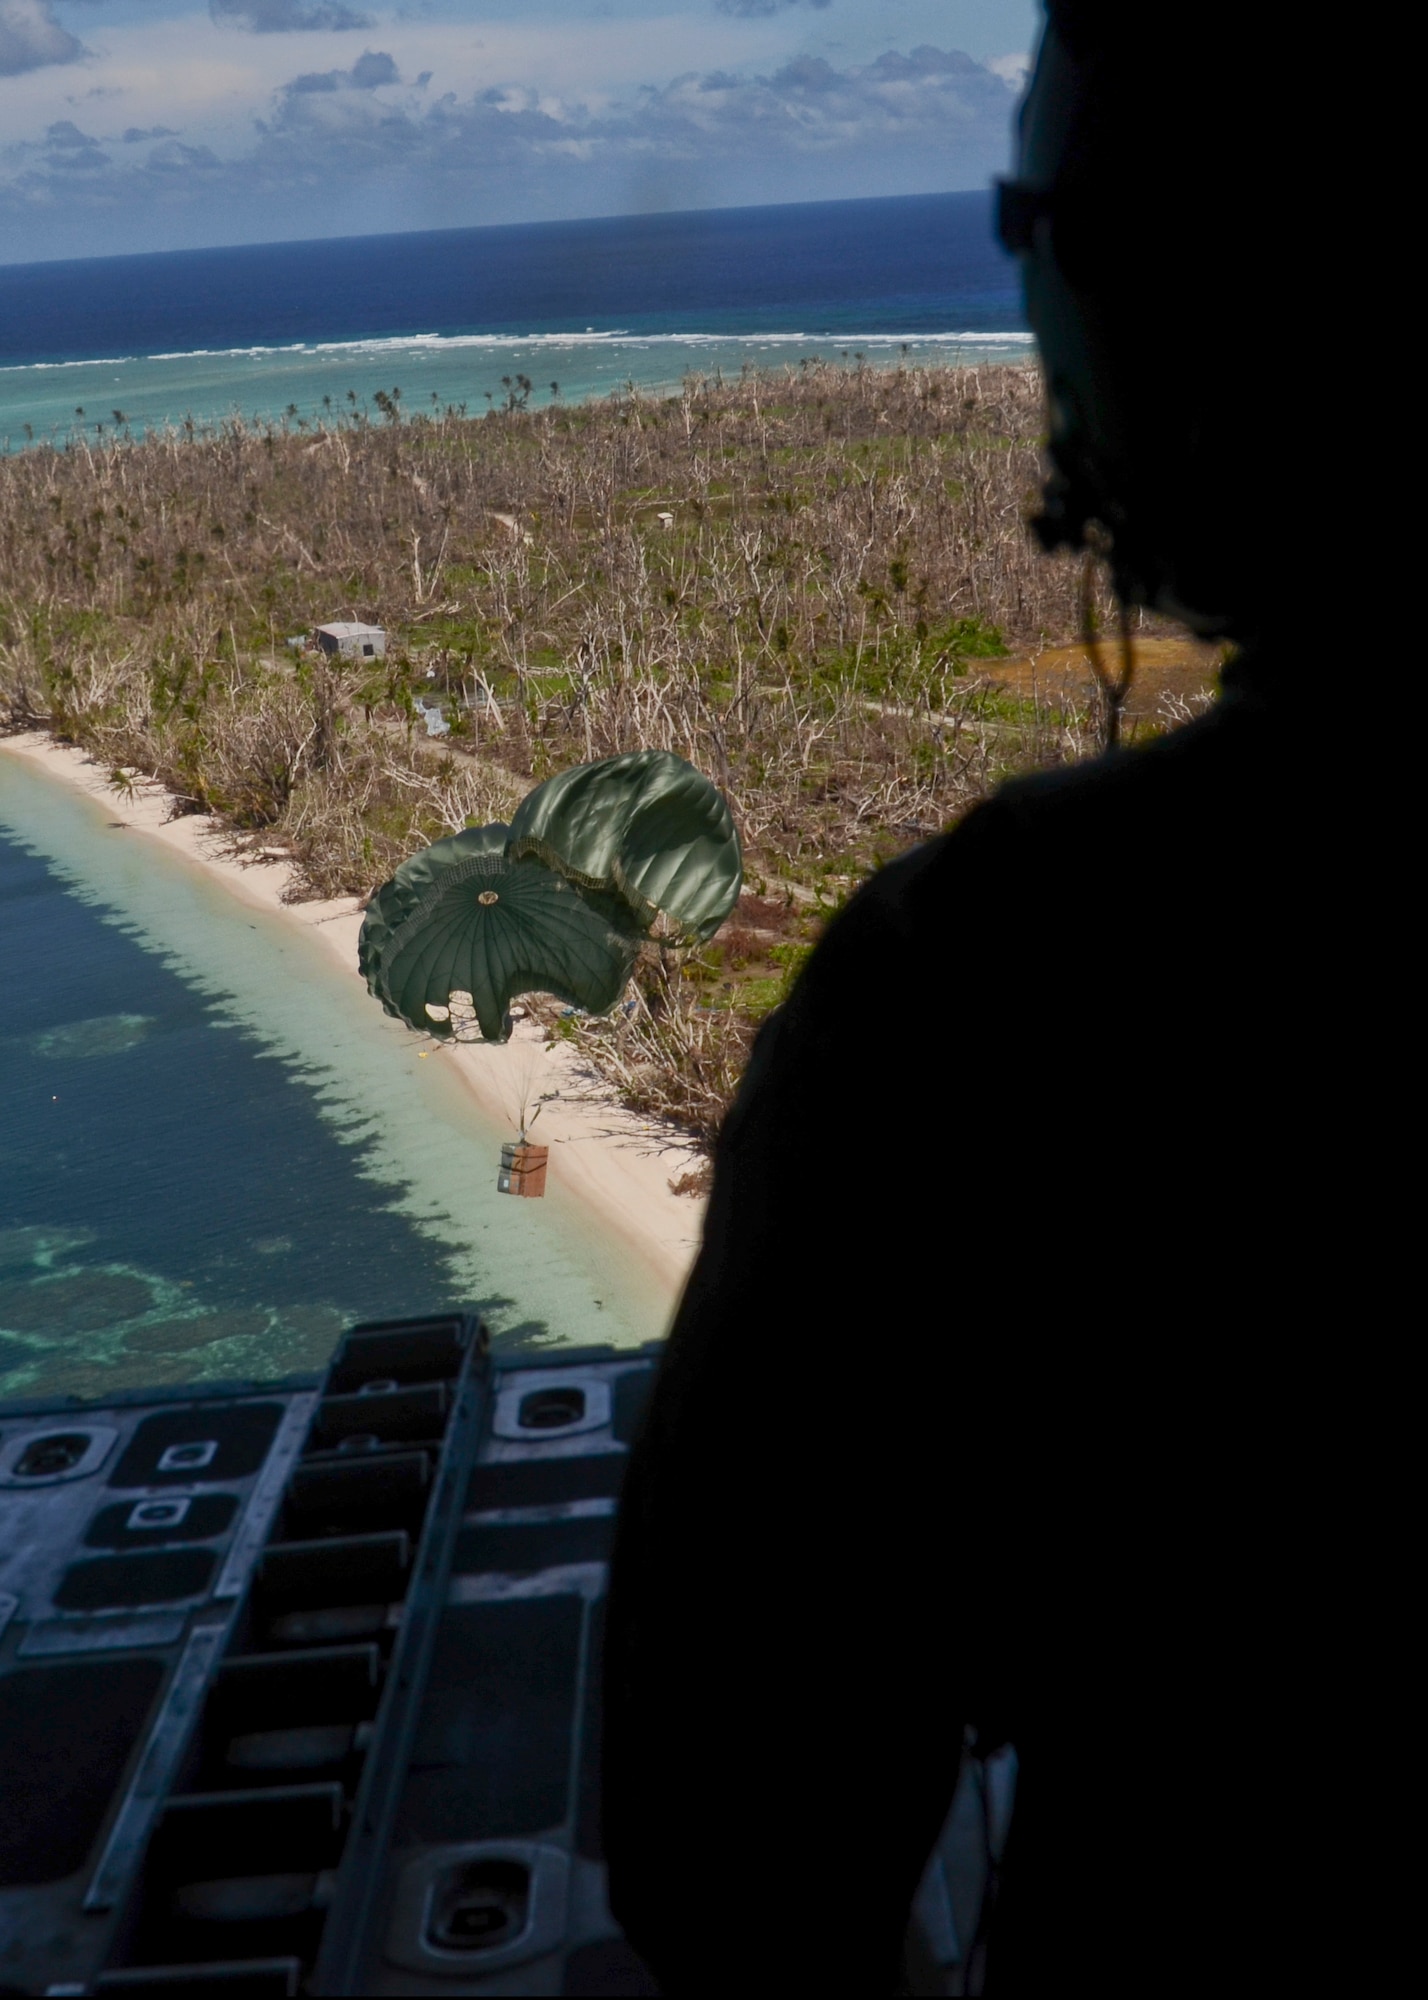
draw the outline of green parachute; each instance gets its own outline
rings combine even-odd
[[[407,861],[370,901],[359,944],[359,969],[387,1012],[443,1039],[453,1032],[448,1016],[452,994],[469,993],[483,1038],[502,1042],[509,1034],[509,1005],[522,992],[545,991],[592,1014],[609,1011],[625,988],[642,942],[659,925],[662,936],[690,944],[710,937],[736,904],[742,881],[739,839],[726,801],[706,778],[670,752],[643,750],[576,767],[536,788],[520,805],[510,824],[471,829],[435,843]]]
[[[636,752],[576,767],[538,786],[518,807],[510,827],[508,852],[515,858],[534,856],[583,888],[619,894],[643,931],[664,916],[681,942],[703,942],[717,930],[737,902],[742,880],[740,844],[727,803],[715,787],[689,764],[667,751]]]

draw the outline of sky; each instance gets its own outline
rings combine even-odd
[[[397,7],[358,0],[0,0],[0,263],[584,216],[965,189],[983,185],[1008,164],[1010,119],[1037,24],[1035,0],[403,0]]]

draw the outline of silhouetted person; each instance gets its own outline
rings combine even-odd
[[[706,1232],[625,1488],[606,1648],[606,1823],[614,1909],[669,1994],[893,1992],[909,1902],[952,1795],[966,1726],[1019,1751],[1019,1799],[990,1945],[989,1993],[1294,1991],[1305,1959],[1337,1948],[1294,1885],[1313,1841],[1346,1838],[1313,1818],[1332,1736],[1321,1661],[1356,1618],[1342,1510],[1365,1370],[1355,1363],[1355,1265],[1367,1283],[1359,1194],[1375,1171],[1363,1110],[1386,1058],[1368,1024],[1386,989],[1384,944],[1361,901],[1372,863],[1363,760],[1346,753],[1314,627],[1324,586],[1304,509],[1331,492],[1341,446],[1312,404],[1315,215],[1290,142],[1311,114],[1285,50],[1264,56],[1227,5],[1168,10],[1053,3],[1004,212],[1048,374],[1052,464],[1042,535],[1074,545],[1098,522],[1120,593],[1239,644],[1216,708],[1155,744],[1007,786],[954,830],[880,872],[850,903],[761,1037],[720,1142]]]

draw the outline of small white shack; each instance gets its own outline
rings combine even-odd
[[[383,628],[356,622],[332,622],[317,627],[314,636],[317,644],[326,655],[353,658],[384,658],[386,649],[386,633]]]

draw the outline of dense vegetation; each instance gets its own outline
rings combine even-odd
[[[1078,627],[1079,570],[1036,553],[1023,522],[1039,481],[1040,382],[1028,368],[849,370],[812,365],[798,374],[688,383],[683,396],[524,410],[402,418],[394,391],[377,423],[355,410],[320,427],[244,425],[34,449],[0,460],[0,728],[46,728],[87,748],[123,786],[157,777],[184,810],[215,813],[242,845],[291,856],[301,895],[369,894],[415,846],[472,821],[503,817],[530,783],[571,762],[645,745],[675,749],[726,789],[745,841],[749,895],[715,944],[679,964],[652,955],[639,980],[643,1004],[609,1024],[552,1018],[552,1031],[575,1035],[635,1102],[712,1133],[760,1014],[775,1002],[825,914],[870,867],[956,817],[1009,770],[1075,758],[1089,746],[1089,718],[1013,699],[979,670],[990,656],[1067,639]],[[284,641],[336,617],[381,623],[394,642],[384,663],[330,662]],[[441,698],[451,734],[429,740],[416,703]]]

